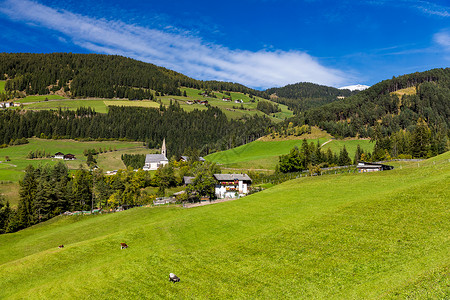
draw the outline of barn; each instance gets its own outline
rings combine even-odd
[[[357,165],[358,172],[362,173],[365,172],[370,172],[381,171],[390,170],[394,169],[394,167],[389,165],[385,165],[380,163],[375,163],[365,162],[359,161]]]

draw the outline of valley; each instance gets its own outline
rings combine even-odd
[[[421,167],[413,166],[384,172],[303,178],[287,182],[256,194],[234,201],[189,209],[180,207],[136,208],[123,212],[98,216],[59,217],[16,233],[0,235],[0,265],[2,270],[0,298],[51,298],[55,297],[74,298],[101,297],[107,291],[133,298],[151,294],[156,297],[209,298],[244,298],[258,295],[265,298],[277,297],[281,290],[287,298],[295,298],[300,294],[307,298],[402,298],[413,297],[444,298],[448,293],[448,244],[447,233],[450,229],[448,214],[450,157],[448,153],[422,163]],[[181,282],[175,285],[167,281],[170,271],[181,277]],[[120,251],[120,242],[126,242],[130,248]],[[56,248],[61,244],[65,245],[63,249]],[[84,289],[74,289],[81,284]]]
[[[440,68],[393,77],[359,90],[342,89],[308,82],[300,82],[264,89],[255,89],[233,82],[195,79],[163,67],[117,55],[60,53],[0,53],[0,287],[0,299],[108,298],[247,299],[302,298],[307,299],[446,299],[450,294],[449,261],[450,137],[450,68]],[[168,282],[170,272],[180,277],[180,282]]]

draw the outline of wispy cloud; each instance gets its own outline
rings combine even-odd
[[[33,24],[60,33],[64,39],[93,52],[111,54],[117,54],[149,62],[175,70],[198,79],[209,80],[219,80],[237,82],[256,88],[264,88],[283,85],[296,82],[305,81],[334,86],[338,86],[352,81],[349,75],[339,70],[323,66],[317,59],[306,53],[300,51],[262,50],[255,52],[244,50],[233,50],[221,45],[208,43],[198,37],[182,31],[168,31],[127,24],[121,21],[116,21],[94,18],[73,13],[68,11],[50,7],[28,0],[7,0],[0,4],[0,12],[12,20],[29,24]]]
[[[436,3],[431,2],[422,0],[393,0],[395,1],[389,0],[366,0],[365,3],[373,5],[391,6],[398,7],[406,7],[415,9],[424,14],[433,16],[444,17],[450,17],[450,7],[445,5],[441,5]]]
[[[418,1],[415,5],[416,8],[422,11],[422,12],[426,14],[433,15],[441,17],[450,17],[450,9],[449,7],[440,5],[426,1]]]
[[[444,55],[443,57],[448,61],[450,61],[450,30],[443,30],[443,31],[436,33],[433,37],[434,41],[437,45],[443,49]]]

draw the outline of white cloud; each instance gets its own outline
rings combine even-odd
[[[434,36],[434,41],[441,46],[450,51],[450,31],[441,31],[443,32],[436,33]]]
[[[34,24],[63,34],[75,44],[94,52],[121,55],[156,64],[182,73],[195,78],[205,80],[217,80],[237,82],[251,87],[262,88],[285,85],[291,83],[305,81],[334,86],[339,86],[353,80],[349,75],[339,70],[323,66],[313,57],[305,52],[297,51],[272,51],[262,50],[255,52],[243,50],[233,50],[223,46],[205,42],[201,38],[181,32],[168,32],[124,23],[124,22],[93,18],[53,8],[28,0],[5,0],[0,7],[0,12],[12,19],[17,21]]]

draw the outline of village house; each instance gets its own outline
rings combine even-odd
[[[243,103],[243,100],[242,99],[238,99],[233,102],[237,103]]]
[[[190,105],[194,104],[194,101],[190,100],[188,100],[187,99],[186,104]]]
[[[147,154],[145,160],[145,164],[143,168],[144,171],[155,170],[169,163],[169,161],[166,156],[166,149],[165,140],[164,138],[161,150],[161,154]]]
[[[63,156],[64,160],[74,160],[76,159],[75,155],[71,154],[67,154]]]
[[[14,102],[10,101],[12,102],[0,102],[0,107],[3,108],[7,108],[15,106]]]
[[[218,199],[229,198],[233,198],[245,196],[249,191],[249,187],[252,181],[250,177],[246,174],[213,174],[214,177],[217,181],[215,188],[215,194]]]
[[[229,102],[232,100],[229,98],[224,98],[226,97],[222,98],[222,101]]]
[[[370,172],[379,171],[390,170],[394,169],[394,167],[389,165],[379,164],[381,163],[375,163],[363,162],[359,161],[357,165],[358,172],[362,173],[363,172]]]
[[[61,152],[57,152],[54,156],[55,159],[64,159],[64,154]]]
[[[190,184],[193,184],[193,181],[195,177],[189,176],[184,176],[183,178],[183,182],[184,186],[186,186]]]
[[[208,101],[207,100],[204,100],[200,101],[200,104],[203,105],[207,105],[208,103]]]
[[[181,156],[179,160],[180,161],[185,162],[189,161],[189,156]],[[201,162],[205,162],[205,159],[203,157],[199,157],[198,160]]]

